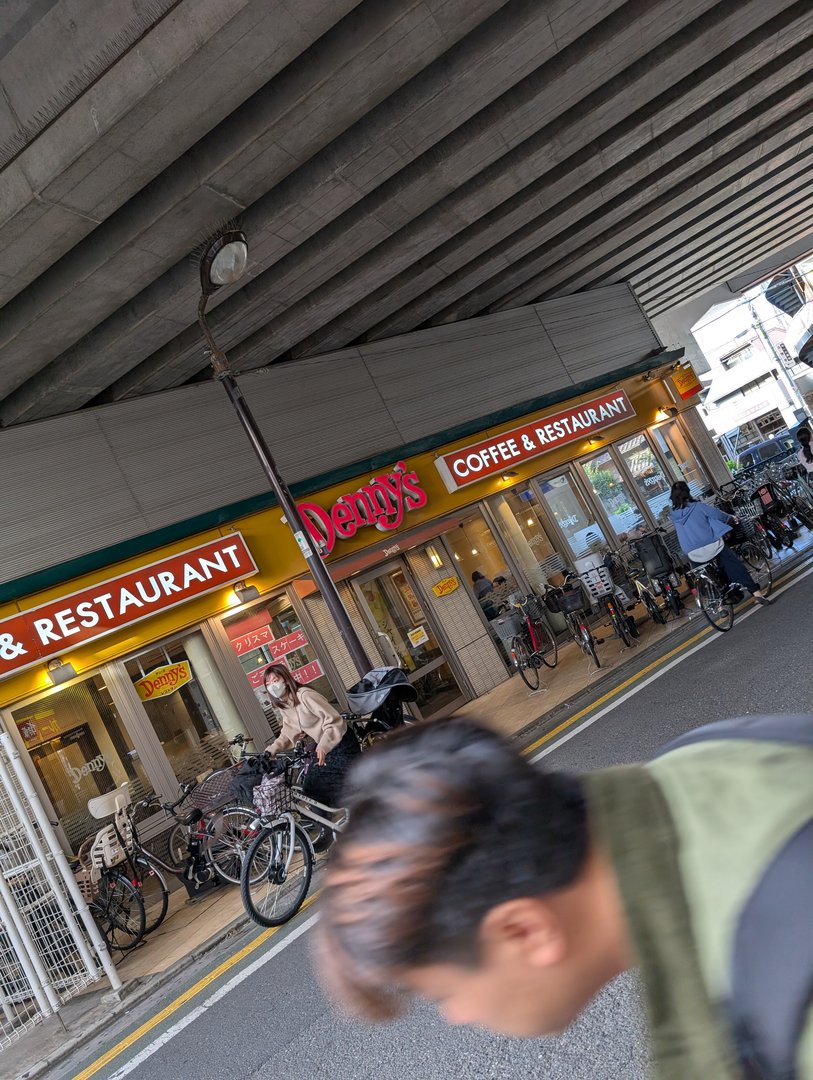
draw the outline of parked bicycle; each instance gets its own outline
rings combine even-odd
[[[602,564],[584,569],[579,576],[594,605],[607,616],[611,629],[626,647],[631,647],[633,638],[638,636],[637,624],[624,611],[618,592],[618,587],[614,581],[608,567]]]
[[[241,896],[245,909],[254,922],[263,927],[277,926],[291,919],[299,910],[307,895],[313,873],[314,851],[302,820],[314,822],[334,833],[340,833],[348,820],[345,808],[330,807],[303,794],[302,784],[309,768],[314,767],[315,755],[302,741],[288,753],[279,755],[274,769],[254,793],[258,814],[253,824],[258,831],[246,854],[241,873]]]
[[[542,597],[550,612],[559,613],[564,617],[569,634],[583,652],[594,664],[597,669],[601,667],[596,649],[597,641],[589,624],[588,617],[590,606],[579,579],[570,571],[565,576],[565,583],[560,587],[549,586]]]
[[[533,594],[511,602],[512,611],[503,606],[499,617],[494,625],[509,651],[511,661],[518,671],[524,683],[534,692],[540,685],[540,671],[543,666],[554,668],[558,662],[558,645],[555,636],[545,620],[540,599]]]

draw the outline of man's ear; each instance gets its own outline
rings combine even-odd
[[[502,903],[490,910],[481,924],[480,937],[486,951],[513,952],[535,967],[548,967],[559,963],[564,959],[567,949],[567,938],[561,921],[548,903],[542,898],[523,898]]]

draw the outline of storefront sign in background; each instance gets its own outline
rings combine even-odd
[[[455,576],[451,576],[443,579],[435,584],[432,588],[433,593],[439,598],[450,594],[457,590],[459,586],[459,579]]]
[[[340,496],[328,510],[313,503],[299,503],[299,509],[306,527],[322,556],[330,555],[338,540],[353,538],[361,527],[375,526],[379,531],[387,532],[400,528],[407,512],[421,509],[427,505],[427,497],[416,472],[407,469],[404,462],[398,462],[388,475],[377,476],[357,490]]]
[[[317,659],[306,665],[290,671],[294,678],[300,685],[305,685],[321,677],[324,673],[320,663]],[[247,674],[248,680],[251,686],[255,689],[263,686],[265,670],[272,665],[268,664]]]
[[[264,647],[268,649],[274,661],[280,659],[289,653],[307,646],[308,640],[303,630],[299,630],[278,639],[274,638],[272,628],[269,624],[254,631],[231,640],[232,648],[238,656],[257,648]]]
[[[691,367],[683,369],[680,369],[671,376],[672,381],[682,400],[686,400],[699,393],[702,389],[702,385],[693,369]]]
[[[449,492],[453,492],[474,482],[503,472],[515,465],[540,456],[572,442],[589,437],[596,432],[632,418],[636,413],[625,391],[613,391],[602,396],[551,415],[541,417],[519,427],[437,458],[435,464]]]
[[[134,683],[138,696],[145,701],[169,696],[174,693],[192,680],[192,672],[189,662],[185,660],[173,664],[165,665],[156,668]]]
[[[135,623],[195,598],[256,574],[257,568],[242,535],[235,532],[136,570],[124,574],[0,621],[0,678]]]

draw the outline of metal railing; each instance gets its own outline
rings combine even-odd
[[[0,1051],[89,985],[107,977],[113,990],[118,993],[122,985],[101,935],[82,896],[68,862],[10,734],[0,732]]]

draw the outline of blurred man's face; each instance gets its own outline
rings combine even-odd
[[[450,1024],[476,1026],[509,1036],[532,1037],[556,1034],[562,1031],[577,1017],[605,980],[590,968],[589,958],[571,948],[564,928],[541,917],[538,925],[534,925],[534,912],[525,912],[520,925],[501,925],[485,935],[480,963],[472,967],[453,964],[438,964],[414,969],[405,980],[407,990],[436,1004],[442,1017]]]

